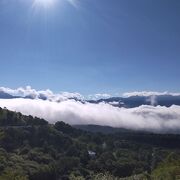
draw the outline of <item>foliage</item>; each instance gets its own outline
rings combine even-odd
[[[153,170],[152,175],[152,179],[157,180],[155,179],[164,180],[169,180],[180,179],[180,156],[174,153],[170,153],[172,154],[169,154],[167,158],[158,165],[156,169]]]
[[[180,174],[180,142],[179,144],[180,135],[168,135],[139,132],[127,131],[124,130],[113,134],[94,133],[77,129],[72,127],[69,125],[59,121],[54,125],[48,124],[45,120],[35,117],[29,116],[25,116],[20,113],[10,111],[0,108],[0,180],[7,180],[49,180],[47,179],[56,180],[60,179],[69,180],[83,180],[87,179],[104,180],[135,179],[137,178],[141,180],[158,179],[165,179],[169,180],[174,179]],[[94,152],[94,156],[89,155],[89,151]]]

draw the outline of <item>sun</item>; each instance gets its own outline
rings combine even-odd
[[[36,7],[37,7],[46,8],[44,9],[50,8],[54,6],[57,0],[34,0],[33,2],[33,6]]]

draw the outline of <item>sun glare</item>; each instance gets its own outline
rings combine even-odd
[[[56,1],[57,0],[34,0],[33,5],[35,7],[41,7],[46,9],[51,7],[55,5]]]
[[[76,8],[78,7],[79,3],[79,1],[77,0],[32,0],[33,2],[33,7],[36,8],[41,8],[48,9],[53,7],[57,4],[65,2],[67,2]]]

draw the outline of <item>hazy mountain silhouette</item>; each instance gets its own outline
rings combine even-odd
[[[157,105],[169,107],[173,105],[180,105],[180,96],[166,95],[159,95],[155,96],[139,96],[121,97],[112,97],[107,99],[91,100],[86,101],[76,98],[69,98],[69,99],[82,102],[83,103],[87,102],[95,104],[102,103],[102,102],[110,104],[113,106],[118,107],[132,108],[141,106],[142,105],[148,105],[157,106]],[[35,99],[36,97],[32,96],[34,95],[29,95],[25,97],[15,96],[14,96],[2,91],[0,91],[0,99],[7,99],[20,98],[31,99]],[[38,97],[38,99],[44,100],[48,100],[47,96],[41,95]],[[58,100],[57,102],[59,102]]]

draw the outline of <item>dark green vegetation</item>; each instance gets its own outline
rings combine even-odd
[[[178,179],[180,172],[180,135],[164,135],[139,132],[126,131],[118,132],[112,134],[94,133],[81,130],[72,127],[62,122],[58,122],[54,125],[48,124],[45,120],[29,116],[25,116],[20,113],[13,112],[0,108],[0,180],[56,180],[60,179],[65,180],[76,180],[91,179],[100,180],[123,179],[127,177],[126,179],[153,179],[171,180]]]

